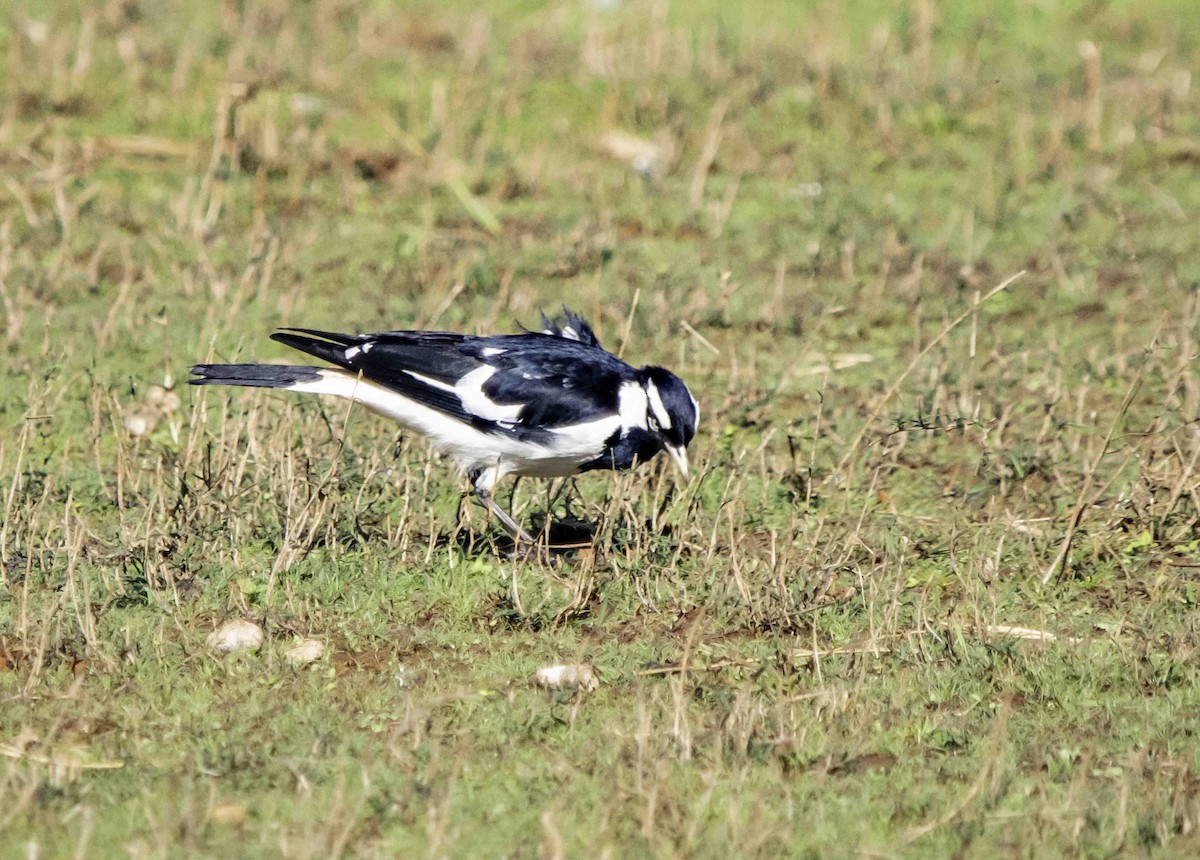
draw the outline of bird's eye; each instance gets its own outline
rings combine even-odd
[[[652,415],[648,415],[648,426],[651,431],[656,433],[660,431],[659,423],[656,418]]]

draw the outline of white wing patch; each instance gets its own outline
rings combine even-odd
[[[483,390],[483,386],[491,376],[495,374],[496,368],[485,365],[474,370],[460,378],[454,386],[410,370],[403,371],[409,376],[427,385],[456,395],[462,403],[465,411],[484,419],[504,423],[511,423],[516,421],[523,407],[521,404],[498,404],[491,400]]]
[[[402,371],[407,375],[426,385],[448,392],[456,392],[456,387],[449,384],[411,370]]]
[[[344,355],[345,360],[349,361],[354,359],[360,353],[364,354],[368,352],[374,344],[373,342],[365,342],[367,343],[351,347],[345,350]]]

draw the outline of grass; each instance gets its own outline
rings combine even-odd
[[[1195,706],[1200,588],[1200,386],[1195,371],[1200,288],[1200,111],[1194,79],[1200,30],[1189,2],[936,4],[646,3],[351,4],[60,4],[15,0],[0,21],[4,66],[0,135],[0,853],[9,856],[1111,856],[1193,856],[1200,847],[1200,747]],[[513,496],[518,517],[571,513],[599,524],[594,548],[555,569],[502,560],[451,466],[389,424],[343,406],[251,391],[192,391],[181,384],[191,362],[286,358],[266,337],[275,326],[510,330],[565,302],[592,317],[605,344],[681,373],[703,404],[690,484],[657,462],[629,475],[586,475],[561,496],[528,481]],[[534,672],[555,663],[591,664],[601,683],[592,693],[538,689]],[[264,627],[262,650],[220,656],[207,643],[215,627],[241,617]],[[301,638],[319,639],[325,656],[298,669],[284,655]]]

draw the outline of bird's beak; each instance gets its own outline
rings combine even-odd
[[[675,446],[667,445],[666,450],[681,472],[686,481],[689,475],[688,464],[686,449],[682,446]]]

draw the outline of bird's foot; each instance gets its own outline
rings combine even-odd
[[[500,555],[507,559],[551,565],[570,559],[580,550],[590,547],[595,530],[595,526],[573,518],[559,522],[547,523],[543,514],[539,532],[543,537],[542,541],[536,540],[506,512],[495,505],[489,492],[477,490],[475,494],[478,502],[492,518],[502,526],[511,540],[511,545],[499,549]]]
[[[502,553],[505,559],[547,565],[554,564],[562,555],[550,547],[533,542],[526,542],[518,540],[512,548]]]
[[[547,548],[538,544],[509,514],[496,505],[490,493],[476,488],[475,494],[477,502],[505,529],[512,541],[512,548],[500,551],[502,556],[509,559],[542,563],[551,563],[552,557]]]

